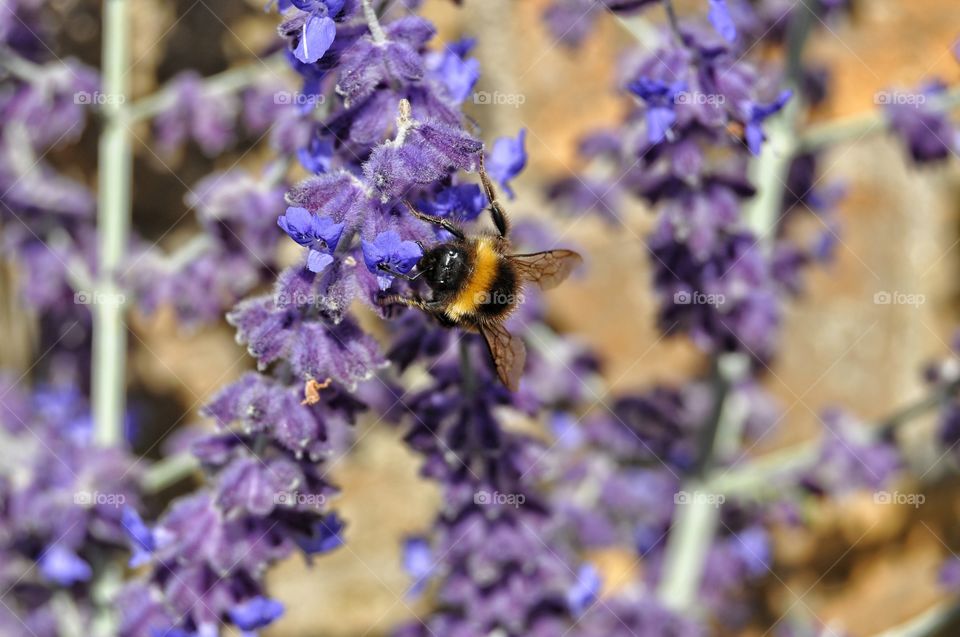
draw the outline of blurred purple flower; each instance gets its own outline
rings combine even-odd
[[[504,137],[499,138],[494,142],[493,147],[487,158],[486,168],[491,177],[499,183],[508,196],[512,199],[515,195],[509,184],[526,166],[527,160],[527,155],[525,147],[527,129],[521,129],[516,138]]]
[[[282,615],[285,607],[278,601],[261,596],[257,596],[228,610],[231,621],[239,628],[244,631],[253,631],[266,626],[270,624]]]
[[[712,25],[723,38],[729,42],[734,42],[737,37],[737,29],[729,10],[726,0],[708,0],[709,4],[708,18]]]
[[[59,544],[55,544],[44,552],[39,561],[39,572],[46,580],[61,586],[70,586],[76,583],[89,580],[92,574],[92,570],[89,564],[69,549]]]
[[[746,125],[745,132],[746,141],[751,153],[756,156],[760,154],[762,144],[766,138],[763,131],[762,124],[768,118],[781,110],[791,98],[794,93],[790,90],[785,90],[778,96],[776,100],[768,104],[752,104],[750,108],[750,118]]]
[[[410,594],[419,595],[427,584],[434,571],[435,566],[433,553],[427,540],[421,537],[413,537],[406,540],[403,546],[403,569],[414,581],[410,588]]]

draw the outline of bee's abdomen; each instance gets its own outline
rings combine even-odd
[[[481,317],[488,318],[495,318],[508,313],[518,302],[518,283],[515,271],[508,259],[500,258],[497,263],[496,272],[488,288],[481,297],[476,309],[476,314]]]

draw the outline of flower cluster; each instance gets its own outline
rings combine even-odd
[[[813,158],[796,158],[785,184],[785,202],[768,228],[747,220],[744,208],[757,191],[748,178],[748,162],[764,148],[766,121],[784,109],[794,97],[792,90],[778,88],[781,72],[750,60],[748,54],[755,40],[749,12],[739,2],[737,12],[718,2],[709,4],[710,28],[686,20],[675,24],[658,49],[631,62],[623,83],[636,102],[619,131],[600,131],[585,138],[580,151],[592,165],[607,166],[608,177],[571,177],[555,184],[550,191],[556,201],[577,214],[596,212],[615,222],[622,222],[622,198],[630,193],[659,208],[657,226],[647,241],[661,308],[659,316],[663,331],[688,333],[707,352],[739,351],[763,361],[773,356],[780,321],[782,296],[797,289],[801,266],[829,256],[829,237],[834,236],[828,206],[813,207],[815,177],[808,176]],[[823,233],[806,244],[790,238],[787,228],[791,210],[804,210],[825,219]],[[774,243],[770,251],[763,244]]]
[[[286,192],[286,212],[271,215],[278,227],[305,250],[303,261],[279,274],[272,294],[243,300],[227,317],[259,367],[222,391],[206,409],[221,431],[195,444],[194,452],[209,472],[212,487],[175,503],[151,526],[129,513],[135,564],[151,564],[144,578],[129,585],[124,593],[122,635],[149,635],[154,629],[202,634],[227,621],[249,632],[276,620],[282,610],[263,590],[262,575],[269,565],[299,547],[309,556],[338,546],[343,523],[326,506],[335,490],[323,477],[323,463],[350,434],[347,429],[361,409],[400,401],[377,373],[387,363],[376,342],[361,329],[349,310],[356,300],[382,315],[381,296],[409,285],[395,277],[411,270],[422,254],[421,243],[436,241],[434,230],[414,218],[401,203],[405,198],[437,213],[463,221],[476,218],[487,202],[475,185],[455,182],[455,172],[475,168],[483,145],[460,127],[459,106],[479,73],[465,42],[440,53],[425,49],[434,27],[416,15],[381,23],[369,7],[354,2],[297,3],[279,28],[289,41],[289,59],[304,79],[304,89],[328,105],[329,113],[317,122],[297,155],[316,174]],[[196,201],[210,234],[226,245],[234,239],[267,260],[273,246],[262,220],[275,203],[275,188],[263,189],[249,179],[226,176],[201,189]],[[495,146],[490,171],[505,184],[524,164],[521,141]],[[391,352],[402,358],[403,330]],[[392,139],[383,141],[381,131],[393,129]],[[498,386],[503,403],[510,393]]]
[[[0,432],[5,458],[0,467],[0,560],[4,564],[0,578],[4,593],[0,613],[0,632],[8,635],[31,634],[40,637],[55,637],[71,631],[91,632],[104,601],[94,584],[122,554],[125,547],[122,517],[124,506],[137,506],[139,473],[133,458],[119,449],[102,449],[92,444],[92,421],[89,408],[76,386],[62,385],[40,386],[31,393],[24,392],[11,377],[0,382]]]

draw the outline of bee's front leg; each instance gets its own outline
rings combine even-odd
[[[397,294],[382,296],[377,298],[377,304],[385,307],[398,306],[413,307],[430,314],[434,315],[442,309],[442,305],[434,301],[427,300],[417,295],[409,296],[405,296]]]

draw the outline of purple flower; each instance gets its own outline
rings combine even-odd
[[[580,617],[592,605],[599,595],[602,584],[599,573],[591,564],[585,563],[579,568],[574,586],[567,591],[566,598],[568,606],[575,617]]]
[[[457,184],[439,191],[431,200],[427,200],[421,203],[421,209],[425,212],[437,216],[451,219],[462,222],[471,221],[477,218],[487,206],[487,200],[479,185],[473,184]]]
[[[157,537],[144,522],[136,510],[129,506],[124,508],[121,521],[124,529],[129,537],[133,550],[133,554],[129,561],[129,567],[136,568],[147,563],[152,559],[152,554],[157,548]]]
[[[709,7],[708,18],[713,26],[722,37],[729,42],[734,42],[737,37],[737,31],[736,26],[730,14],[726,0],[709,0]]]
[[[207,90],[202,79],[196,72],[186,71],[171,80],[166,88],[174,97],[171,107],[157,116],[154,121],[155,133],[159,146],[168,155],[189,139],[195,140],[206,154],[211,156],[224,150],[233,140],[235,129],[234,121],[238,105],[234,95],[214,94]]]
[[[505,137],[498,138],[494,143],[492,149],[487,158],[486,167],[491,177],[498,182],[511,199],[515,196],[513,191],[508,182],[516,177],[525,167],[527,162],[527,156],[525,148],[526,130],[521,128],[516,139]]]
[[[314,63],[324,55],[333,42],[336,36],[336,26],[333,20],[327,16],[313,13],[305,19],[299,38],[299,41],[294,49],[294,56],[302,62],[309,64]]]
[[[410,594],[417,595],[423,590],[434,570],[434,558],[428,541],[420,536],[406,539],[403,546],[403,567],[405,571],[414,581],[410,589]]]
[[[377,275],[378,283],[381,290],[385,290],[389,288],[395,276],[386,270],[405,274],[413,268],[424,253],[418,244],[412,241],[403,241],[398,233],[394,231],[387,231],[379,234],[373,242],[362,241],[362,249],[364,261],[368,270]]]
[[[640,77],[627,85],[627,89],[646,102],[647,136],[651,144],[658,144],[670,135],[670,130],[677,118],[675,107],[678,95],[686,89],[686,82],[678,81],[669,84],[663,81],[646,77]]]
[[[90,565],[71,550],[57,543],[48,549],[39,560],[39,570],[44,579],[62,586],[70,586],[78,582],[87,581],[92,577],[92,571]]]
[[[316,174],[328,173],[331,168],[334,151],[334,143],[328,138],[325,137],[313,136],[308,145],[298,150],[297,155],[300,162],[309,172]]]
[[[284,611],[284,606],[278,601],[261,596],[257,596],[236,606],[228,611],[231,621],[244,631],[253,631],[268,625],[281,616]]]
[[[300,26],[296,34],[287,33],[294,36],[295,45],[293,49],[293,54],[296,59],[305,64],[314,64],[329,50],[336,37],[336,26],[332,18],[341,12],[346,0],[292,0],[293,4],[307,15],[300,14],[287,24]],[[283,12],[285,3],[288,7],[290,2],[283,2],[280,7]]]
[[[298,534],[295,538],[296,543],[307,556],[330,552],[344,543],[342,532],[345,526],[344,522],[334,513],[325,518],[316,521],[311,525],[310,534]]]
[[[408,16],[386,26],[384,30],[387,40],[382,43],[375,42],[369,35],[360,39],[344,53],[341,59],[337,90],[351,106],[359,103],[376,92],[379,85],[405,85],[422,80],[424,73],[424,61],[419,51],[435,33],[434,26],[420,16]]]
[[[334,260],[332,254],[335,250],[340,240],[345,224],[334,222],[330,217],[322,215],[314,215],[304,208],[292,206],[287,209],[286,214],[278,217],[278,224],[294,241],[310,249],[307,260],[307,268],[311,271],[316,273],[323,272]]]
[[[749,120],[746,124],[745,133],[747,144],[752,154],[756,156],[760,154],[761,147],[763,142],[766,138],[762,129],[762,125],[765,120],[782,109],[793,95],[792,90],[783,90],[776,100],[768,104],[752,104],[750,108],[750,116]]]
[[[482,149],[482,143],[462,130],[437,121],[404,121],[399,122],[400,131],[396,139],[378,146],[363,167],[364,175],[385,202],[394,197],[402,196],[414,187],[433,183],[448,176],[451,170],[457,169],[470,170],[475,166],[477,155]]]
[[[456,104],[462,103],[471,93],[480,76],[480,63],[476,58],[464,59],[476,42],[472,39],[465,39],[451,44],[443,52],[430,53],[426,59],[426,65],[428,76],[442,86],[448,98]]]
[[[914,99],[894,100],[884,108],[892,129],[898,134],[905,143],[913,160],[920,164],[942,160],[955,153],[958,146],[958,133],[949,116],[943,112],[928,108],[923,102],[926,96],[935,97],[942,94],[946,87],[939,83],[932,83],[918,95],[892,94],[899,98],[909,97]]]

